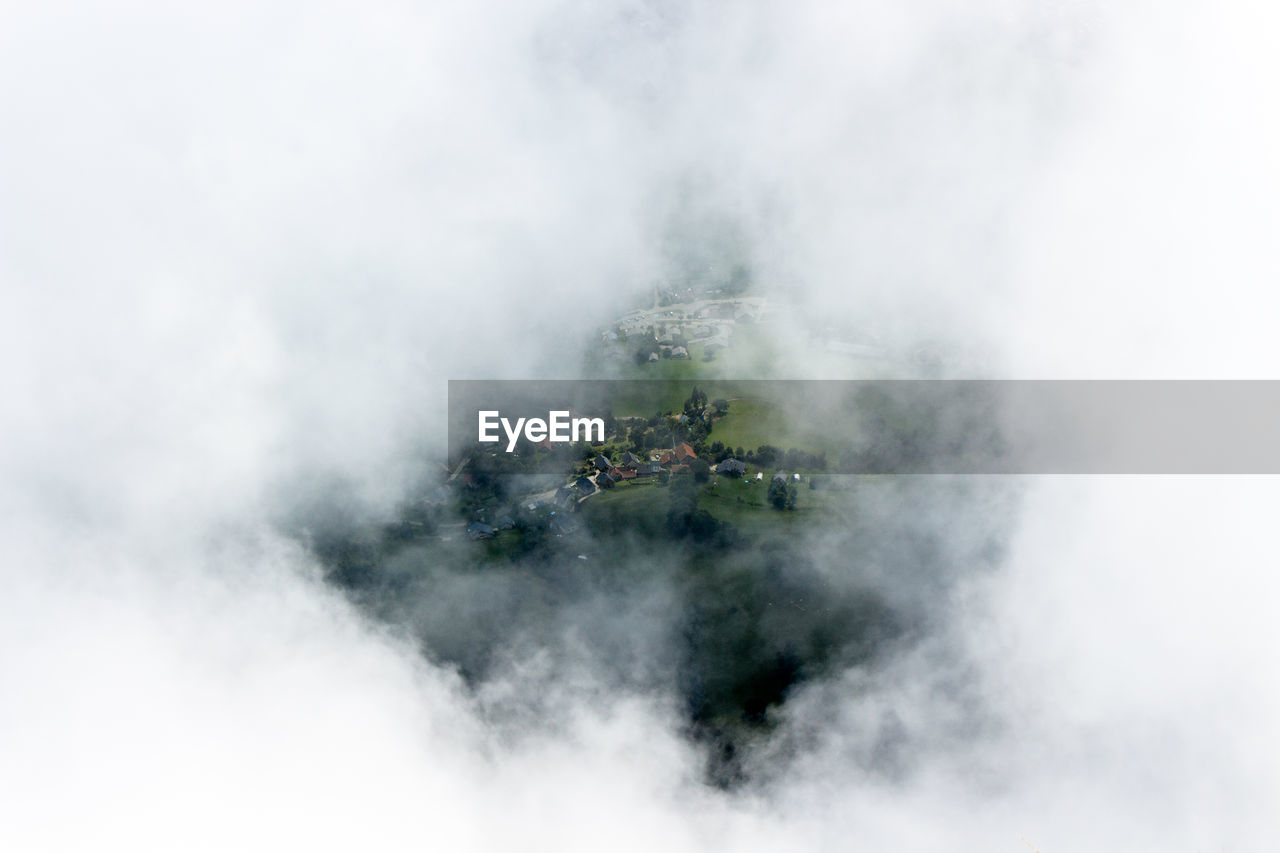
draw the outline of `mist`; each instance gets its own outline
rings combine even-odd
[[[856,525],[777,545],[789,560],[758,592],[831,607],[801,627],[832,627],[840,637],[747,726],[728,765],[695,711],[687,654],[690,543],[645,547],[641,531],[589,532],[600,545],[626,543],[610,570],[571,574],[561,560],[477,577],[458,541],[375,563],[375,583],[342,582],[322,546],[383,530],[439,471],[448,379],[607,377],[590,346],[624,309],[647,304],[656,283],[747,270],[774,307],[775,346],[754,378],[857,378],[846,361],[807,361],[791,343],[815,332],[874,344],[878,375],[977,378],[1275,378],[1280,360],[1273,333],[1280,197],[1274,13],[1258,4],[937,3],[892,6],[758,3],[223,4],[203,9],[8,3],[0,14],[0,385],[0,540],[5,552],[0,610],[0,844],[15,850],[292,848],[617,849],[1266,849],[1280,833],[1272,804],[1280,799],[1274,517],[1280,486],[1273,477],[903,478],[860,487]],[[865,655],[851,610],[869,602],[887,617]],[[796,623],[766,623],[783,649]]]

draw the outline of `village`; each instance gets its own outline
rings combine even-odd
[[[601,332],[601,343],[611,348],[616,357],[624,358],[629,354],[639,364],[655,362],[665,359],[690,359],[696,357],[709,361],[729,347],[737,324],[760,323],[768,308],[767,298],[760,296],[744,296],[729,298],[697,298],[691,289],[673,296],[680,301],[663,304],[657,299],[652,307],[632,309],[618,317],[612,327]]]
[[[802,359],[806,364],[868,376],[894,372],[930,369],[937,355],[926,348],[906,356],[892,354],[865,326],[799,310],[796,305],[779,298],[687,289],[666,291],[650,306],[628,310],[616,318],[610,326],[600,329],[593,355],[600,364],[613,363],[619,367],[613,373],[636,378],[657,373],[685,378],[707,377],[740,371],[757,376],[772,354],[785,349],[791,358]]]
[[[718,484],[693,472],[700,460],[689,443],[680,443],[673,449],[666,450],[646,461],[628,451],[616,463],[601,453],[590,462],[595,474],[582,473],[550,494],[530,496],[525,502],[528,511],[548,510],[552,532],[558,536],[572,531],[577,527],[571,516],[585,501],[624,484],[649,485],[668,485],[672,476],[688,476],[713,488]],[[702,460],[705,472],[749,484],[762,484],[766,474],[758,469],[751,478],[746,462],[730,457],[711,465]],[[770,496],[783,494],[777,509],[794,507],[794,487],[804,481],[799,471],[789,474],[783,470],[775,470],[770,479]],[[513,512],[507,512],[498,516],[491,524],[476,519],[466,527],[467,536],[474,540],[490,538],[517,525]],[[778,491],[775,486],[789,487],[793,492]]]
[[[721,440],[708,441],[714,422],[728,414],[728,400],[710,401],[695,387],[681,414],[668,413],[650,418],[619,418],[609,441],[590,447],[573,466],[566,481],[553,488],[522,488],[519,483],[541,483],[534,475],[506,475],[503,484],[512,498],[506,509],[490,511],[482,506],[465,530],[472,540],[491,538],[518,525],[518,516],[544,515],[554,536],[572,532],[576,526],[574,517],[586,501],[615,490],[667,486],[675,480],[687,480],[706,489],[715,489],[721,480],[759,487],[764,494],[757,502],[779,509],[793,509],[796,504],[796,487],[805,480],[799,470],[788,472],[778,465],[789,463],[811,469],[825,467],[825,459],[795,450],[785,451],[765,445],[751,450],[726,446]],[[544,440],[526,448],[526,453],[551,452],[552,446]],[[673,436],[670,446],[648,447],[659,434]],[[460,483],[465,488],[474,488],[475,482],[468,474]]]

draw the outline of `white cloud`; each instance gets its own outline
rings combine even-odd
[[[697,785],[698,760],[661,697],[606,696],[588,673],[560,686],[567,724],[512,743],[450,675],[340,600],[266,518],[299,472],[338,471],[371,507],[387,507],[415,474],[403,461],[436,426],[446,378],[578,374],[583,334],[661,266],[661,211],[684,185],[742,225],[762,270],[800,277],[809,306],[862,320],[898,343],[942,336],[953,345],[952,373],[1009,376],[1272,376],[1277,179],[1272,14],[1260,4],[1133,6],[914,3],[906,6],[546,4],[242,5],[183,11],[139,3],[100,10],[53,4],[5,8],[0,33],[1,392],[0,578],[0,846],[18,849],[510,848],[957,849],[1111,849],[1264,849],[1275,837],[1277,731],[1271,478],[1043,480],[1030,492],[1007,565],[952,603],[973,686],[991,723],[970,741],[941,734],[956,708],[929,692],[949,675],[925,649],[889,674],[854,673],[826,687],[839,725],[773,789],[723,796]],[[930,748],[894,783],[842,761],[889,709]],[[794,705],[797,728],[830,711],[817,690]]]

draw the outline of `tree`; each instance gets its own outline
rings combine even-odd
[[[750,286],[752,279],[752,275],[750,270],[745,264],[739,263],[732,267],[728,280],[724,286],[724,292],[727,294],[738,294],[743,292]]]
[[[767,500],[772,507],[778,510],[795,509],[797,498],[797,491],[795,486],[777,478],[770,482],[767,494]]]
[[[712,406],[717,416],[722,417],[728,412],[729,404],[727,400],[722,398],[718,398],[712,402]]]
[[[683,407],[683,411],[686,415],[690,415],[701,410],[705,405],[706,395],[694,386],[690,396],[684,402]]]
[[[780,510],[785,508],[786,502],[786,485],[781,481],[776,479],[771,481],[768,488],[767,497],[768,503],[774,508]]]
[[[666,520],[669,533],[676,538],[683,536],[689,532],[691,519],[697,507],[697,501],[692,482],[686,478],[680,478],[672,483],[669,498],[670,502]]]
[[[633,428],[630,433],[631,441],[631,451],[637,454],[641,454],[648,449],[654,446],[653,441],[654,440],[653,431],[641,425]]]

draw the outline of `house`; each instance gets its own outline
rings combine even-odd
[[[575,482],[575,486],[584,496],[589,495],[595,492],[596,488],[592,481],[587,476],[581,476]]]
[[[660,462],[656,461],[644,462],[634,470],[635,477],[640,478],[645,478],[657,475],[661,469]]]
[[[613,466],[609,459],[602,454],[596,457],[593,461],[593,463],[597,471],[606,471]]]
[[[598,488],[603,489],[611,488],[615,485],[615,481],[607,471],[602,471],[595,477],[595,483]]]
[[[658,458],[659,467],[667,467],[673,464],[677,461],[675,453],[671,451],[663,451]]]
[[[473,540],[486,539],[495,536],[497,531],[494,527],[477,521],[469,525],[466,530],[467,535]]]
[[[681,443],[674,448],[674,454],[678,462],[686,462],[697,457],[692,447],[686,443]]]
[[[746,464],[734,458],[729,458],[722,461],[715,466],[713,470],[718,474],[734,476],[743,476],[746,471]]]
[[[636,470],[644,463],[634,454],[628,451],[624,456],[622,462],[621,467],[627,469]]]
[[[671,358],[676,359],[686,359],[690,357],[685,346],[674,346],[671,351]]]
[[[648,358],[648,362],[656,362],[660,361],[660,357],[658,352],[654,351],[649,354]]]
[[[623,480],[629,480],[636,479],[637,475],[637,471],[635,469],[625,468],[620,470],[619,468],[618,479]]]

